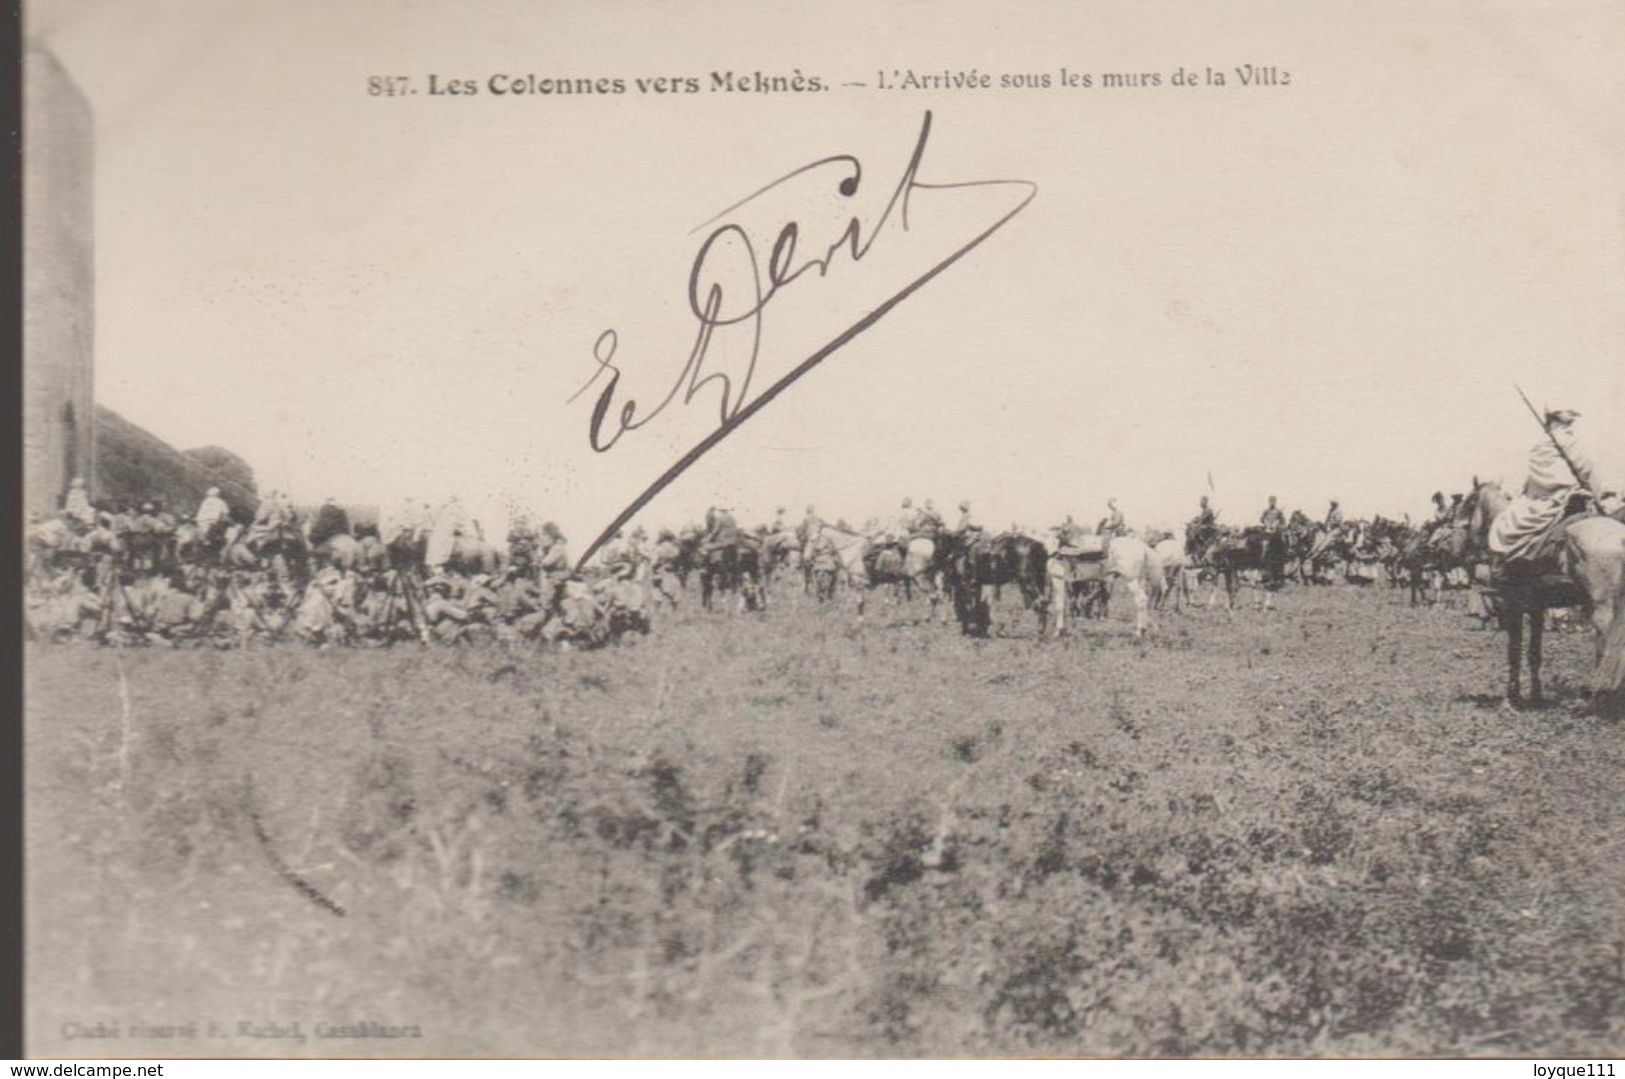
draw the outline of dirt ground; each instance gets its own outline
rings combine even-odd
[[[1059,642],[1035,642],[1031,621],[1006,608],[1009,636],[973,642],[948,626],[911,624],[925,609],[883,609],[859,629],[848,610],[779,601],[764,615],[678,613],[647,639],[589,654],[465,648],[316,651],[290,645],[232,651],[30,646],[27,661],[28,1036],[32,1056],[797,1055],[1612,1055],[1625,1043],[1625,725],[1590,715],[1579,694],[1592,644],[1583,631],[1547,636],[1551,708],[1513,713],[1501,708],[1502,640],[1453,609],[1413,610],[1387,589],[1291,588],[1274,611],[1164,613],[1142,645],[1121,610]]]

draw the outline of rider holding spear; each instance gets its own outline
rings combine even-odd
[[[1529,450],[1525,487],[1493,521],[1487,543],[1491,553],[1507,561],[1534,558],[1549,528],[1565,515],[1574,495],[1593,492],[1595,466],[1574,427],[1581,414],[1571,409],[1552,409],[1542,417],[1519,389],[1519,395],[1541,425],[1546,437]]]

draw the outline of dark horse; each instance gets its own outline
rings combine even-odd
[[[946,549],[944,578],[963,634],[986,637],[992,625],[992,612],[986,589],[1013,584],[1019,587],[1025,609],[1037,610],[1041,636],[1047,614],[1045,601],[1048,591],[1048,554],[1041,542],[1030,537],[1007,533],[992,538],[979,534],[965,535],[944,532],[941,537]]]
[[[754,539],[742,533],[734,540],[702,546],[698,553],[698,568],[701,590],[702,608],[712,611],[716,595],[731,592],[738,594],[741,610],[759,610],[766,606],[766,595],[763,583],[761,544]]]
[[[1287,538],[1283,532],[1268,530],[1258,525],[1241,530],[1222,528],[1211,531],[1198,560],[1212,567],[1223,581],[1228,607],[1233,608],[1243,572],[1254,571],[1260,575],[1264,596],[1263,606],[1273,608],[1273,595],[1284,585],[1289,554]]]
[[[294,581],[301,586],[310,578],[311,551],[303,533],[296,523],[288,522],[268,528],[260,535],[245,539],[245,545],[259,561],[262,566],[272,570],[282,579]]]
[[[1452,571],[1459,570],[1470,573],[1472,566],[1484,553],[1475,540],[1466,522],[1441,527],[1430,533],[1417,529],[1407,535],[1400,550],[1399,563],[1409,586],[1410,606],[1416,606],[1422,602],[1439,603]]]

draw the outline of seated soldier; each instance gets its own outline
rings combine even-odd
[[[442,574],[435,574],[425,583],[422,615],[429,633],[436,639],[446,643],[456,642],[462,635],[464,625],[469,621],[469,614],[454,598],[453,582]]]
[[[97,520],[96,512],[89,499],[84,479],[80,477],[74,477],[66,494],[62,511],[64,519],[77,531],[85,530],[93,526]]]

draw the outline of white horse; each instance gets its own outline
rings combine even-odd
[[[1160,594],[1164,587],[1163,567],[1147,544],[1134,536],[1114,536],[1108,542],[1100,575],[1100,586],[1108,597],[1113,583],[1118,580],[1124,581],[1135,603],[1135,637],[1143,637],[1150,628],[1150,609],[1152,597]],[[1051,548],[1052,557],[1048,560],[1050,627],[1054,636],[1064,632],[1072,574],[1065,558],[1053,557],[1055,551]]]
[[[1162,575],[1162,587],[1153,595],[1153,606],[1160,609],[1170,593],[1174,594],[1176,611],[1183,604],[1191,601],[1191,587],[1187,573],[1188,567],[1184,541],[1171,537],[1162,540],[1152,547],[1152,556]]]
[[[871,574],[866,557],[875,542],[871,537],[862,533],[825,524],[821,534],[831,540],[841,564],[840,574],[856,597],[858,622],[863,623],[869,593],[881,584],[906,584],[910,590],[917,588],[924,591],[930,603],[929,620],[936,620],[939,612],[940,590],[930,571],[934,550],[933,541],[917,538],[909,541],[903,561],[879,578]],[[941,611],[941,620],[946,621],[946,608]]]

